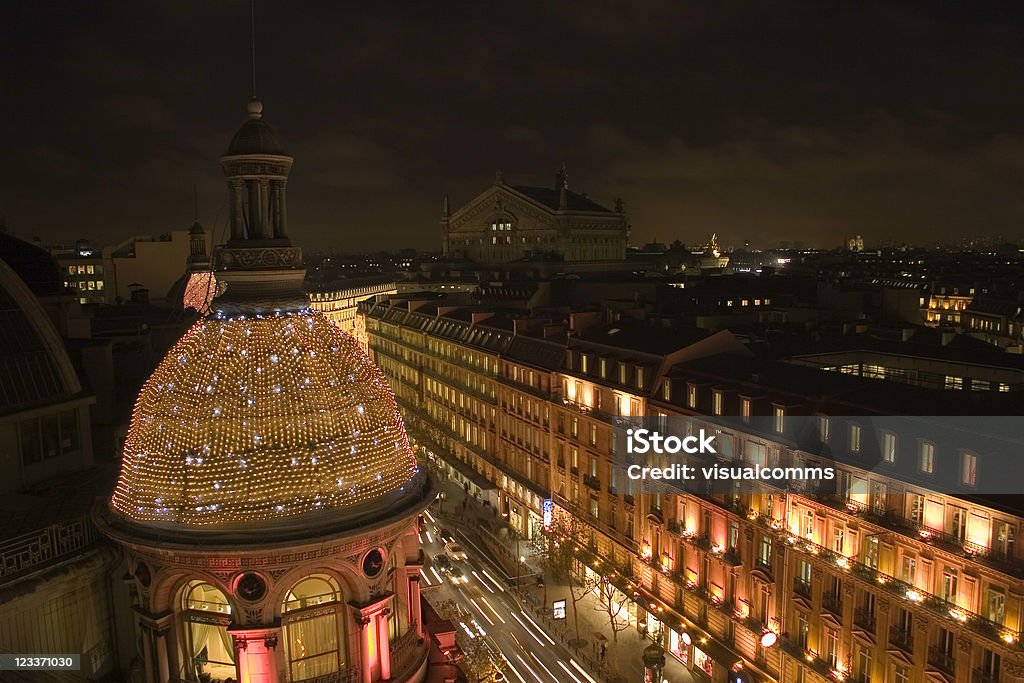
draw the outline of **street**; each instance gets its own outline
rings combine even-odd
[[[453,600],[466,615],[457,625],[468,638],[488,638],[505,659],[505,678],[523,683],[599,683],[596,679],[525,611],[518,604],[507,588],[507,579],[501,569],[488,561],[486,553],[460,529],[447,527],[455,534],[456,540],[467,552],[467,559],[453,562],[463,573],[464,583],[454,584],[450,577],[432,565],[423,570],[423,593],[431,603],[436,605],[445,600]],[[439,535],[439,529],[444,527],[434,515],[428,513],[421,536],[424,552],[432,559],[446,551]]]

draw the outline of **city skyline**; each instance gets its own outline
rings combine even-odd
[[[869,247],[884,239],[947,243],[977,232],[1019,239],[1020,128],[1013,66],[1021,61],[1019,11],[1008,7],[878,6],[810,10],[799,2],[761,7],[655,3],[640,12],[613,5],[596,8],[530,5],[446,12],[365,8],[357,15],[332,6],[299,15],[283,4],[256,5],[257,92],[299,162],[293,176],[293,232],[309,249],[378,249],[394,245],[435,249],[443,195],[458,207],[492,184],[496,168],[515,184],[553,186],[556,170],[565,161],[571,188],[609,207],[621,196],[632,226],[631,242],[701,242],[712,232],[769,246],[785,240],[817,247],[838,246],[848,235],[863,234]],[[5,31],[7,93],[18,105],[5,111],[12,138],[4,182],[10,193],[0,210],[10,231],[24,238],[66,244],[84,236],[99,245],[187,227],[193,216],[193,186],[197,189],[200,219],[220,243],[226,219],[222,177],[208,155],[240,121],[250,70],[248,6],[244,3],[209,3],[172,8],[103,6],[22,6]]]

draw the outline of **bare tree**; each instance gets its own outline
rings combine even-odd
[[[468,680],[474,683],[480,683],[494,680],[495,675],[505,669],[505,661],[499,649],[489,637],[477,635],[470,638],[462,624],[467,624],[470,631],[474,630],[470,623],[476,619],[453,600],[450,599],[431,604],[440,617],[457,624],[456,639],[460,653],[457,664],[467,676]]]
[[[558,579],[565,581],[569,588],[576,639],[574,645],[579,646],[583,641],[580,634],[578,606],[580,602],[596,590],[601,582],[593,573],[586,570],[586,562],[592,552],[586,539],[590,538],[591,532],[590,527],[575,515],[559,510],[553,516],[551,525],[545,530],[544,537],[539,556],[545,569]]]
[[[599,600],[595,606],[596,610],[603,613],[607,616],[613,636],[613,642],[617,643],[617,633],[627,629],[630,625],[628,609],[629,596],[616,588],[608,576],[603,578],[598,587]]]

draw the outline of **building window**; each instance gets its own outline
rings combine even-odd
[[[977,456],[969,452],[962,453],[962,462],[961,483],[966,486],[973,487],[976,485],[976,478]]]
[[[744,422],[749,422],[751,415],[751,403],[749,398],[741,398],[741,417]]]
[[[713,414],[720,417],[723,413],[723,395],[721,391],[713,391]]]
[[[820,441],[824,444],[829,442],[830,434],[830,421],[828,416],[822,415],[818,417],[818,432]]]
[[[760,565],[770,569],[772,560],[772,538],[766,534],[762,534],[760,540],[758,555],[758,561]]]
[[[607,370],[607,361],[605,358],[601,358],[599,362],[599,374],[602,379],[606,378]]]
[[[912,585],[915,583],[916,575],[916,558],[909,555],[904,555],[902,559],[901,574],[901,580]]]
[[[74,452],[79,449],[79,436],[76,411],[70,410],[23,421],[18,424],[18,431],[22,461],[25,465]]]
[[[896,435],[890,432],[883,432],[882,455],[884,461],[891,464],[895,462],[896,446]]]
[[[839,641],[839,636],[837,630],[826,627],[824,630],[824,657],[829,666],[834,669],[838,663],[839,657],[838,647]]]
[[[861,449],[861,426],[856,424],[851,424],[850,427],[850,445],[849,443],[851,453],[859,454]]]
[[[687,404],[689,408],[696,408],[697,400],[697,387],[691,383],[688,388]]]
[[[932,474],[934,470],[934,446],[931,442],[921,441],[919,448],[919,467],[921,472],[927,474]]]
[[[597,432],[597,428],[596,424],[590,424],[590,446],[596,446],[598,437]]]
[[[626,367],[625,363],[620,362],[619,365],[619,380],[618,380],[620,384],[625,385],[626,383]]]
[[[775,406],[773,410],[774,422],[774,432],[781,434],[784,432],[785,420],[784,422],[785,410],[782,406]]]
[[[635,381],[637,388],[642,389],[644,388],[644,373],[643,368],[637,367],[635,370]]]
[[[671,401],[671,380],[666,379],[663,385],[662,393],[664,401]]]
[[[1000,589],[989,587],[987,592],[986,611],[986,615],[989,620],[1002,625],[1005,615],[1005,593]]]
[[[581,354],[580,358],[581,362],[581,371],[584,373],[588,373],[589,369],[589,356],[586,354]]]

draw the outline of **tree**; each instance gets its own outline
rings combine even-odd
[[[460,625],[475,620],[472,614],[466,611],[452,599],[431,603],[435,610],[440,617],[457,624],[456,639],[460,653],[457,663],[471,683],[480,683],[494,680],[495,675],[504,670],[506,662],[499,649],[489,637],[483,636],[470,637]]]
[[[567,583],[572,607],[575,634],[576,638],[573,644],[578,647],[583,644],[579,629],[578,608],[579,603],[596,589],[602,581],[586,570],[586,561],[593,558],[593,554],[584,539],[591,539],[591,531],[589,526],[575,515],[557,508],[552,517],[551,525],[545,530],[539,556],[545,571],[549,571],[554,577]]]
[[[603,577],[598,587],[599,600],[594,609],[605,614],[608,618],[613,637],[613,642],[617,643],[617,634],[630,626],[628,608],[629,596],[617,588],[610,577]]]

